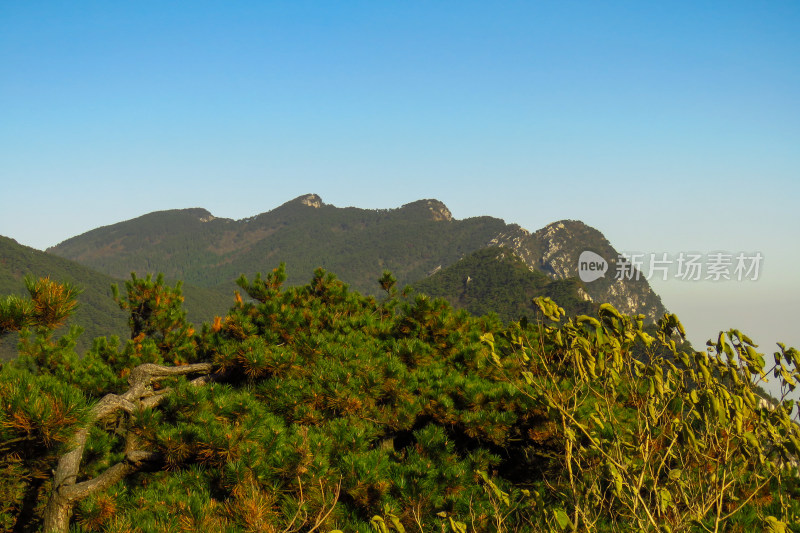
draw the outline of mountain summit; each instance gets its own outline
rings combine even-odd
[[[319,208],[325,205],[322,200],[320,196],[315,194],[306,194],[298,197],[283,205],[290,205],[299,204],[314,208]]]
[[[319,266],[331,271],[361,292],[374,293],[378,291],[377,279],[383,270],[390,270],[402,285],[417,282],[484,248],[502,246],[523,261],[529,270],[543,273],[555,280],[577,278],[579,254],[588,249],[607,259],[612,273],[618,254],[601,233],[579,221],[565,220],[553,223],[533,233],[497,218],[487,216],[456,220],[444,203],[435,199],[418,200],[394,209],[371,210],[352,207],[341,208],[326,204],[317,194],[305,194],[285,203],[273,210],[241,221],[218,218],[200,208],[155,212],[127,221],[96,229],[63,242],[48,251],[118,278],[126,278],[130,272],[163,272],[166,276],[204,287],[229,286],[242,273],[248,276],[270,270],[282,262],[286,263],[290,283],[302,283]],[[617,280],[607,276],[590,283],[580,284],[581,296],[596,302],[609,302],[625,313],[644,313],[651,322],[666,311],[646,280]]]
[[[452,221],[453,219],[452,214],[445,204],[440,201],[433,199],[423,199],[402,206],[401,209],[407,212],[420,212],[423,216],[427,216],[436,221]]]

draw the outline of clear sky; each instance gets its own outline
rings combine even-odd
[[[299,195],[313,192],[336,206],[389,208],[422,198],[442,199],[457,218],[489,214],[534,230],[561,218],[579,219],[601,230],[618,250],[677,254],[682,251],[759,251],[765,256],[758,282],[662,282],[654,284],[669,308],[683,317],[695,341],[713,336],[721,327],[740,327],[768,345],[779,338],[800,346],[800,249],[797,236],[800,222],[800,4],[796,1],[637,2],[455,2],[3,1],[0,6],[0,234],[41,249],[88,230],[156,210],[200,206],[219,216],[239,219],[267,211]]]

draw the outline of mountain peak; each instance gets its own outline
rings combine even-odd
[[[187,209],[178,210],[178,211],[192,216],[197,218],[201,222],[208,222],[218,218],[213,215],[207,210],[203,208],[189,208]],[[168,213],[169,211],[164,212]]]
[[[555,233],[561,230],[575,230],[594,229],[587,225],[582,221],[569,219],[563,219],[549,224],[538,231],[541,232],[550,234]]]
[[[314,208],[319,208],[325,205],[322,200],[320,196],[315,194],[307,194],[299,197],[294,200],[304,205]]]
[[[319,195],[311,193],[307,194],[301,195],[291,200],[286,202],[274,210],[272,211],[262,213],[253,218],[262,218],[268,216],[273,212],[292,213],[296,214],[305,213],[306,208],[318,209],[326,206]]]
[[[430,212],[434,221],[452,221],[453,219],[452,214],[444,203],[435,199],[423,199],[403,205],[402,208],[406,209],[410,208],[415,209],[423,209]]]

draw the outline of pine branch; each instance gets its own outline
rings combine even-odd
[[[197,386],[201,386],[218,377],[211,374],[212,367],[211,363],[202,363],[171,367],[147,363],[138,366],[132,370],[128,378],[129,388],[123,395],[107,394],[92,408],[86,425],[77,431],[72,440],[72,448],[60,458],[53,479],[53,490],[44,514],[44,532],[67,533],[73,507],[76,502],[94,493],[105,489],[139,468],[143,462],[155,460],[157,453],[138,450],[129,451],[126,455],[125,459],[91,480],[76,483],[80,470],[84,450],[89,431],[92,425],[120,411],[132,413],[141,408],[154,408],[166,397],[167,389],[155,392],[151,388],[153,383],[165,378],[193,374],[204,374],[191,382]]]
[[[126,454],[125,459],[111,467],[93,479],[70,485],[65,486],[62,490],[62,495],[70,501],[78,501],[92,494],[106,489],[118,482],[123,478],[139,469],[143,463],[156,461],[161,458],[161,453],[138,450],[134,450]]]

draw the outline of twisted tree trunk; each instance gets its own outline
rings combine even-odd
[[[197,385],[203,385],[212,379],[211,371],[213,367],[208,362],[189,365],[170,367],[152,364],[143,364],[133,369],[128,380],[130,387],[124,394],[109,394],[104,397],[92,408],[87,424],[76,432],[71,442],[71,449],[60,458],[53,477],[52,492],[44,513],[44,532],[49,533],[67,533],[75,503],[94,493],[106,489],[140,468],[145,463],[159,459],[159,453],[136,449],[136,439],[130,435],[126,443],[126,454],[124,459],[93,479],[77,482],[87,438],[92,425],[120,411],[124,411],[130,414],[141,408],[151,408],[159,404],[164,398],[169,389],[154,391],[152,387],[153,382],[169,377],[192,374],[204,374],[191,382]]]

